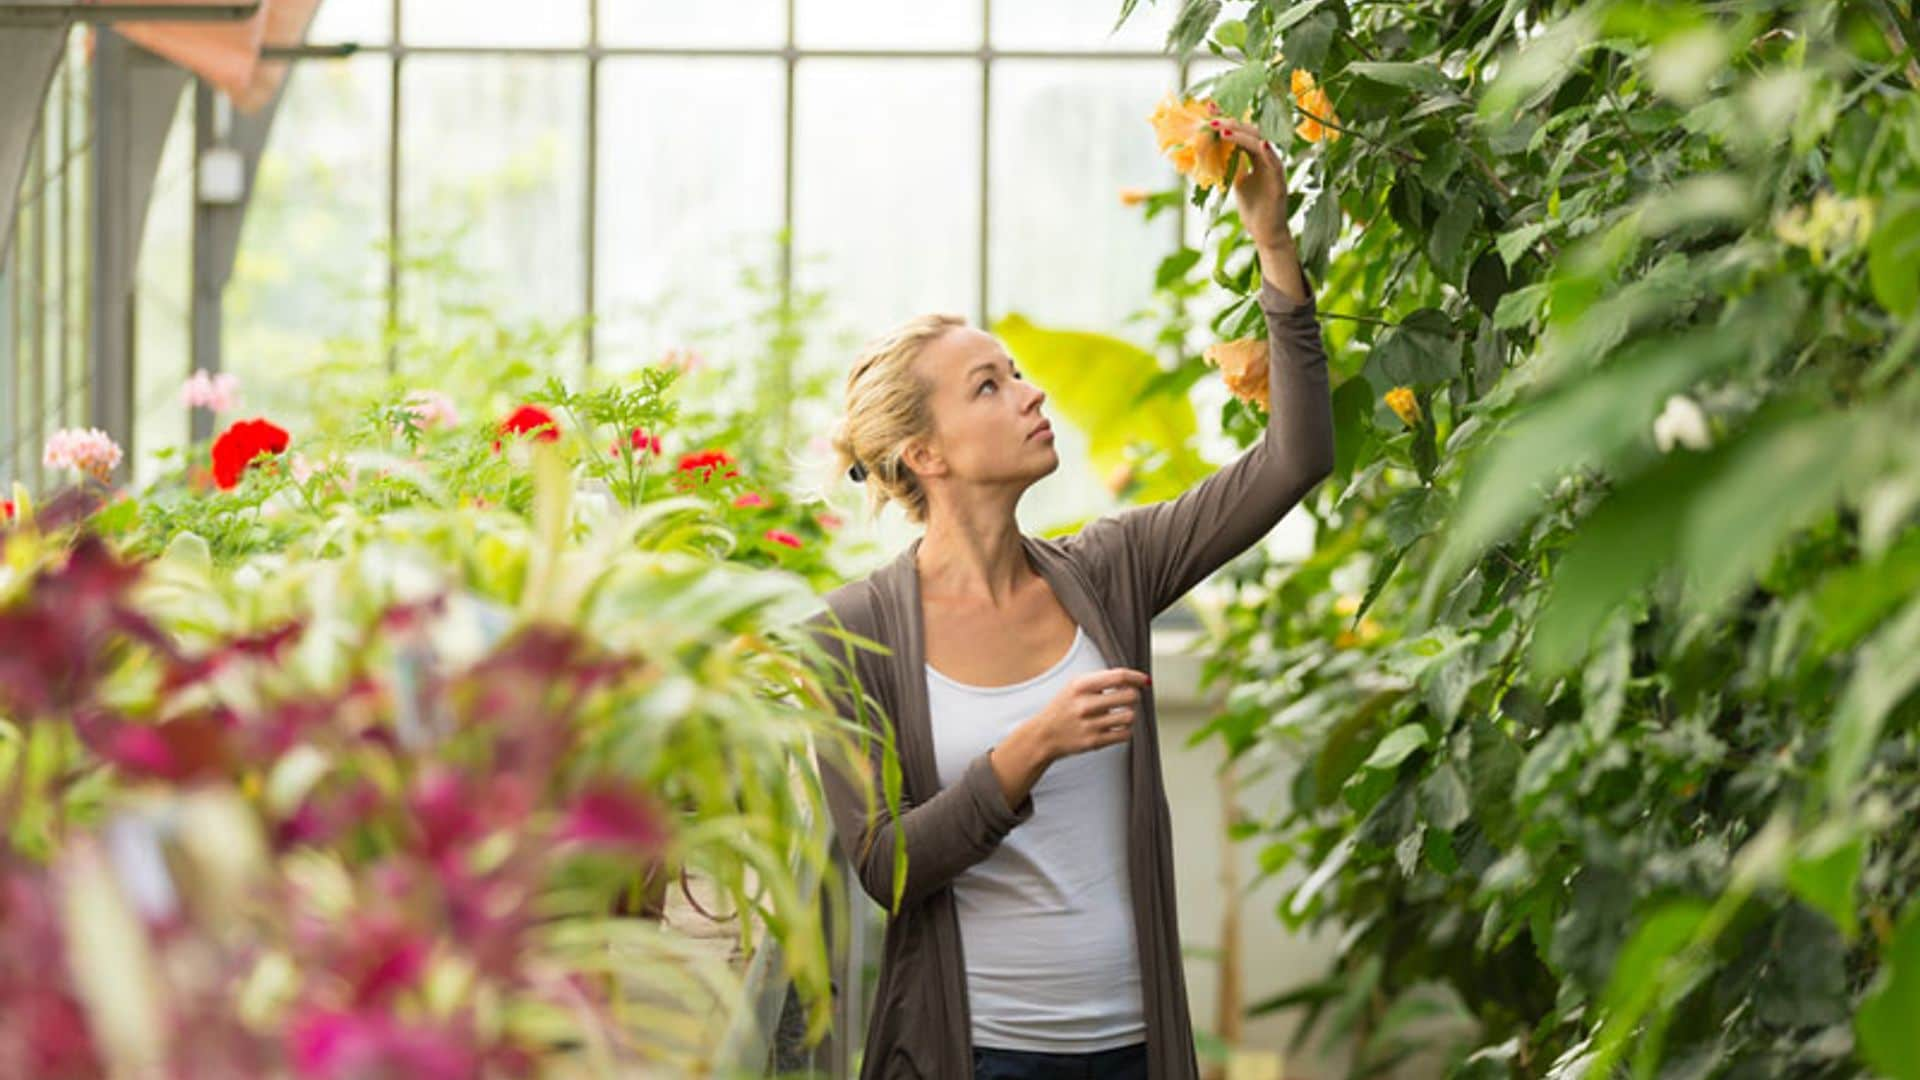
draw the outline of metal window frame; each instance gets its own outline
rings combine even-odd
[[[389,40],[383,44],[333,43],[272,50],[275,57],[293,62],[366,54],[385,57],[388,70],[387,105],[385,328],[389,369],[398,367],[397,345],[390,333],[400,319],[405,281],[401,270],[406,220],[400,193],[409,159],[401,139],[407,63],[414,57],[578,58],[585,62],[584,131],[580,260],[580,308],[585,324],[579,346],[584,376],[592,378],[599,352],[601,135],[603,67],[608,58],[779,60],[783,69],[779,286],[782,303],[790,306],[794,287],[794,263],[798,72],[803,62],[822,60],[968,60],[978,64],[979,80],[975,317],[984,326],[992,316],[995,76],[1000,61],[1151,62],[1166,64],[1182,90],[1190,84],[1193,60],[1151,50],[1106,48],[1089,50],[996,48],[993,39],[994,0],[981,0],[979,46],[877,48],[800,46],[797,35],[798,0],[785,0],[781,43],[750,47],[610,45],[602,41],[602,0],[572,0],[586,5],[587,33],[584,44],[561,46],[412,44],[406,39],[404,0],[385,0]],[[132,447],[132,335],[114,314],[114,304],[99,309],[110,318],[89,320],[97,357],[107,336],[106,365],[80,364],[95,423],[104,423]],[[153,9],[129,4],[0,3],[0,27],[59,12],[62,21],[111,22],[153,15]],[[119,276],[131,277],[126,257],[126,239],[97,234],[89,257],[96,296],[104,263]],[[210,3],[166,9],[167,18],[247,18],[258,6]],[[110,191],[118,182],[111,174],[121,156],[92,147],[92,175]],[[18,403],[22,360],[9,343],[6,382],[10,400]],[[220,348],[206,337],[189,349],[201,367],[218,368]],[[1185,237],[1187,212],[1184,200],[1169,225],[1176,243]],[[16,341],[21,328],[19,299],[12,300],[12,317],[1,322]],[[6,288],[11,300],[24,286],[14,258]],[[137,222],[145,216],[143,206],[113,209]],[[0,465],[8,478],[18,473],[13,452]],[[38,420],[38,406],[13,431]],[[792,372],[769,373],[791,381]],[[70,386],[65,369],[60,383]]]
[[[785,0],[782,43],[749,47],[609,45],[602,41],[601,8],[609,0],[573,0],[587,5],[587,37],[582,45],[550,46],[412,44],[406,40],[402,0],[387,0],[388,42],[377,44],[346,42],[310,45],[277,53],[295,60],[365,54],[388,57],[388,105],[386,326],[397,326],[402,304],[401,239],[406,222],[400,203],[406,152],[401,140],[404,68],[412,57],[468,57],[582,59],[586,64],[581,243],[581,310],[586,324],[580,344],[584,375],[592,377],[598,352],[599,215],[602,66],[607,59],[757,59],[782,61],[784,78],[779,286],[783,305],[791,306],[794,268],[797,74],[802,62],[816,60],[971,60],[979,64],[981,104],[978,136],[976,320],[985,326],[991,318],[993,73],[999,61],[1158,62],[1167,65],[1182,90],[1189,85],[1193,60],[1142,49],[1087,50],[998,48],[993,45],[993,0],[981,0],[979,46],[906,48],[804,47],[797,42],[798,0]],[[1171,236],[1177,243],[1185,234],[1186,208],[1184,200],[1170,221]],[[389,370],[397,368],[397,350],[391,343],[386,351]],[[791,379],[791,372],[774,372],[775,377]]]

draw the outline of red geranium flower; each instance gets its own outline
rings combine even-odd
[[[499,424],[501,435],[530,436],[541,442],[557,442],[560,436],[557,422],[551,413],[537,405],[525,404],[518,407]],[[495,453],[501,449],[501,440],[495,440],[492,445]]]
[[[651,434],[640,428],[634,428],[630,436],[630,447],[635,452],[650,452],[656,455],[661,454],[663,449],[660,437],[656,434]],[[618,453],[617,443],[614,452]]]
[[[710,479],[714,469],[723,466],[732,465],[735,461],[726,451],[719,449],[707,449],[683,455],[678,462],[679,471],[689,473],[697,471],[702,472],[704,479]],[[728,469],[722,476],[731,477],[738,475],[737,469]]]
[[[799,537],[788,531],[777,529],[769,529],[765,534],[766,538],[770,541],[797,549],[803,545]]]
[[[0,512],[6,520],[11,520],[15,517],[16,513],[15,503],[11,500],[0,501]]]
[[[763,496],[756,492],[747,492],[735,498],[732,504],[735,508],[754,508],[765,507],[770,504]]]
[[[229,490],[237,486],[244,471],[263,455],[275,455],[285,452],[291,440],[288,432],[265,419],[257,418],[235,422],[216,439],[212,446],[213,478],[219,489]]]

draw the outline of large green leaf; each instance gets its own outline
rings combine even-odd
[[[1789,886],[1805,903],[1829,916],[1845,938],[1851,940],[1857,929],[1855,896],[1866,854],[1866,839],[1854,830],[1835,826],[1815,834],[1796,855],[1786,871]]]
[[[1046,387],[1058,415],[1088,437],[1088,457],[1102,475],[1124,462],[1128,442],[1142,443],[1168,454],[1167,465],[1142,478],[1138,499],[1148,502],[1174,497],[1211,472],[1210,466],[1188,445],[1197,428],[1193,407],[1185,396],[1149,390],[1162,373],[1151,354],[1117,338],[1092,332],[1041,328],[1019,314],[1008,314],[992,327],[1031,378]]]
[[[1603,369],[1553,391],[1536,403],[1475,461],[1463,485],[1463,493],[1448,538],[1421,600],[1426,606],[1439,587],[1509,529],[1542,505],[1543,485],[1564,470],[1577,465],[1604,466],[1630,445],[1647,439],[1651,424],[1663,400],[1708,372],[1727,366],[1744,354],[1742,336],[1723,329],[1704,328],[1637,346]]]
[[[1889,311],[1899,315],[1912,315],[1920,310],[1920,195],[1905,193],[1888,201],[1888,206],[1876,227],[1869,245],[1869,273],[1875,297]]]
[[[1920,599],[1915,599],[1861,649],[1855,669],[1835,713],[1826,782],[1828,798],[1835,803],[1851,801],[1853,785],[1865,771],[1888,713],[1920,684]]]
[[[1895,1080],[1920,1080],[1920,901],[1909,901],[1891,946],[1885,952],[1882,969],[1872,989],[1861,1003],[1856,1016],[1856,1028],[1861,1055],[1869,1065]]]

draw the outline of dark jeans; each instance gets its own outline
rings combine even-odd
[[[1047,1053],[973,1046],[974,1080],[1148,1080],[1146,1044],[1142,1042],[1131,1046],[1088,1053]]]

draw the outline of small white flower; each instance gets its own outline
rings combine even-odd
[[[1669,397],[1662,411],[1653,423],[1653,436],[1659,450],[1663,453],[1670,452],[1676,444],[1698,451],[1707,450],[1712,443],[1707,418],[1698,404],[1688,396],[1675,394]]]
[[[84,472],[104,483],[108,483],[112,471],[122,460],[122,451],[107,433],[96,428],[58,430],[48,435],[43,452],[42,465],[49,468],[70,468]]]

